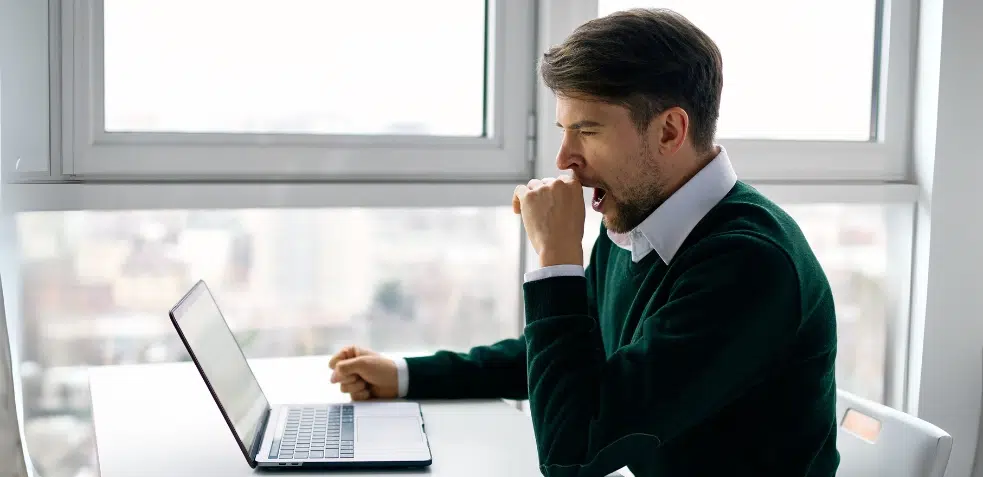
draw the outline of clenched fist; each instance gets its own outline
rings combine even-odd
[[[515,213],[520,214],[529,239],[540,258],[540,266],[567,264],[583,265],[583,257],[582,242],[584,234],[585,208],[582,186],[578,180],[568,175],[557,178],[534,179],[516,188],[513,197],[513,208]]]
[[[330,379],[331,383],[340,383],[342,392],[350,394],[352,401],[361,401],[374,398],[381,399],[392,399],[398,397],[398,372],[395,362],[389,358],[367,349],[354,346],[347,346],[329,360],[329,367],[334,370]]]

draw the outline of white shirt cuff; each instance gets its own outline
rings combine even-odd
[[[584,267],[580,265],[568,264],[557,265],[545,267],[530,271],[525,273],[524,278],[525,282],[529,282],[547,278],[562,276],[576,276],[581,277],[585,276]]]
[[[405,359],[401,358],[394,359],[397,370],[398,397],[401,398],[405,397],[408,391],[408,380],[409,378],[408,365]]]

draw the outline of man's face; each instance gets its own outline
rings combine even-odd
[[[557,95],[556,117],[558,126],[563,128],[563,140],[557,156],[557,167],[561,170],[570,170],[585,187],[593,188],[592,207],[602,214],[605,227],[615,232],[624,233],[634,228],[653,210],[665,200],[661,168],[662,160],[657,149],[659,134],[651,130],[657,125],[650,125],[649,130],[640,134],[626,107],[595,101]]]

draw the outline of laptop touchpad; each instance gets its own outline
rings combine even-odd
[[[422,431],[420,422],[417,418],[406,417],[380,416],[378,417],[366,417],[356,418],[356,438],[358,442],[380,444],[388,443],[400,446],[407,444],[422,442]]]

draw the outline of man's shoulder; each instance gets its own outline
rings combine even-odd
[[[825,283],[826,278],[811,246],[796,220],[780,206],[749,185],[739,181],[731,192],[712,208],[694,229],[680,250],[680,256],[687,251],[701,251],[712,253],[715,248],[719,248],[724,238],[731,245],[740,244],[752,253],[760,253],[772,257],[776,251],[783,255],[790,261],[800,280],[804,282]],[[708,247],[709,244],[716,244],[716,247]]]
[[[709,211],[693,230],[684,246],[690,246],[711,240],[718,240],[720,236],[739,237],[753,237],[764,241],[791,255],[794,261],[804,251],[808,257],[812,254],[807,240],[795,219],[780,206],[749,185],[739,181],[731,192]]]

